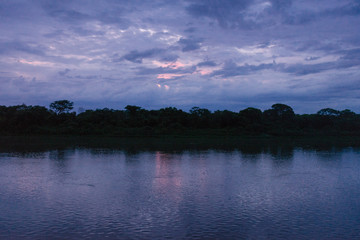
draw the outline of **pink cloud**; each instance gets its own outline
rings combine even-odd
[[[197,73],[200,73],[202,75],[207,75],[213,72],[213,70],[209,69],[201,69],[197,71],[199,72]]]
[[[152,63],[157,66],[165,68],[177,69],[186,66],[186,65],[178,61],[174,62],[165,62],[153,61]]]
[[[166,74],[158,74],[157,78],[160,79],[172,79],[176,77],[179,77],[187,75],[188,74],[170,74],[164,73]]]

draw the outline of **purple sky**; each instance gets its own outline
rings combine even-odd
[[[129,1],[115,0],[0,0],[0,105],[13,105],[22,104],[47,106],[53,101],[63,99],[74,101],[76,108],[108,108],[122,109],[127,105],[136,105],[149,109],[173,106],[187,111],[194,105],[212,110],[225,109],[236,111],[252,106],[264,110],[279,102],[292,106],[297,113],[313,113],[327,106],[340,110],[347,108],[360,113],[360,2],[356,0],[197,0],[158,1],[134,0]]]

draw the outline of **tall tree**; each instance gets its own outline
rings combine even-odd
[[[71,110],[73,109],[73,105],[74,103],[70,101],[66,100],[57,100],[59,101],[54,101],[54,102],[50,104],[50,109],[51,109],[58,114],[67,113]]]

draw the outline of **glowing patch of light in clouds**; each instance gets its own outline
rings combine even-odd
[[[36,66],[50,66],[48,67],[52,66],[50,67],[54,66],[54,63],[49,62],[37,61],[31,61],[23,59],[19,59],[18,61],[19,63],[31,65]]]
[[[166,68],[177,69],[183,67],[187,66],[186,65],[178,61],[174,62],[160,62],[155,60],[151,62],[153,63],[153,64],[159,67]]]
[[[184,76],[189,74],[158,74],[157,78],[160,79],[172,79],[174,78]]]
[[[207,75],[212,73],[214,71],[210,69],[201,69],[196,72],[200,73],[200,75]]]
[[[271,50],[277,45],[270,45],[266,47],[262,47],[258,45],[254,46],[252,46],[241,48],[239,48],[235,47],[236,51],[242,54],[247,55],[267,54],[271,54]]]
[[[158,88],[162,88],[162,86],[165,90],[169,90],[170,88],[170,86],[166,85],[156,84]]]

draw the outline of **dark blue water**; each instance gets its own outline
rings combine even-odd
[[[0,153],[0,239],[218,239],[360,239],[360,150],[356,148],[342,148],[323,150],[306,150],[302,148],[248,153],[238,150],[210,150],[152,151],[133,152],[102,148],[86,148],[74,147],[60,150],[50,150],[24,153],[13,151]]]

